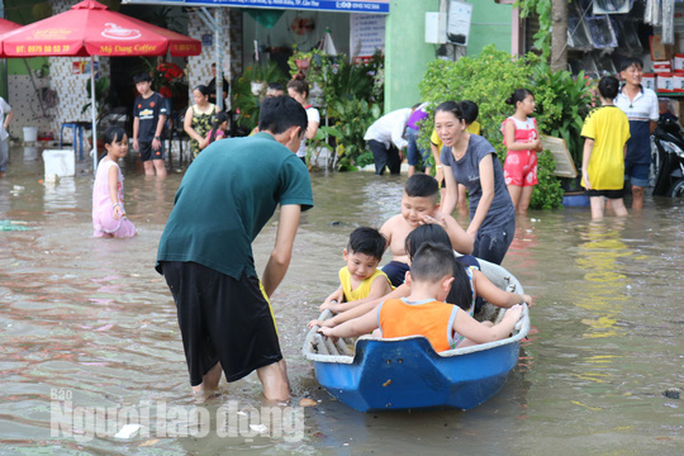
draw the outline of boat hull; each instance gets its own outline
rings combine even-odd
[[[317,333],[315,328],[310,331],[304,345],[304,355],[313,362],[317,380],[335,399],[361,412],[441,407],[470,409],[482,403],[498,392],[504,384],[508,374],[518,362],[520,342],[528,333],[530,324],[528,310],[525,305],[522,317],[513,335],[504,340],[436,353],[426,338],[422,336],[415,336],[392,339],[379,339],[366,336],[357,339],[353,355],[341,341],[334,344]],[[497,271],[496,278],[509,284],[513,279],[517,292],[523,292],[520,284],[501,267],[490,268],[490,274]],[[327,310],[320,318],[324,319],[330,316]]]
[[[315,371],[319,382],[336,399],[361,412],[390,409],[408,409],[444,406],[463,409],[470,409],[480,404],[498,392],[505,382],[508,373],[518,362],[519,342],[478,352],[444,358],[435,353],[426,339],[422,337],[393,342],[360,340],[355,351],[357,359],[352,365],[320,362],[315,363]]]

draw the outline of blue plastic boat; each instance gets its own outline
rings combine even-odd
[[[332,340],[321,336],[314,327],[307,335],[303,349],[306,358],[314,362],[316,377],[320,384],[337,400],[361,412],[442,407],[469,409],[479,405],[498,392],[504,384],[509,371],[517,364],[520,342],[528,333],[530,324],[527,306],[512,336],[504,340],[438,353],[434,351],[426,338],[419,336],[391,339],[380,339],[364,336],[356,340]],[[522,293],[522,288],[517,279],[502,267],[481,261],[482,272],[499,287]],[[327,310],[319,317],[324,319],[331,316]],[[493,315],[497,321],[502,315]]]

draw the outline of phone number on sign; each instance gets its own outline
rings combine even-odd
[[[356,2],[344,1],[336,2],[336,8],[345,9],[354,9],[358,10],[360,9],[380,11],[380,5],[376,3]]]

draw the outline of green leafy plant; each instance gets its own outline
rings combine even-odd
[[[530,202],[530,208],[547,210],[561,208],[564,191],[561,186],[561,182],[552,174],[555,168],[555,163],[552,154],[546,150],[538,154],[538,166],[537,171],[538,183],[533,192]]]
[[[96,114],[98,123],[105,116],[110,112],[110,106],[109,102],[110,92],[110,77],[101,77],[95,81],[95,97],[97,109]],[[89,79],[86,83],[86,91],[88,96],[88,100],[92,100],[91,83]],[[92,101],[90,101],[82,107],[81,114],[82,115],[86,114],[92,105]]]
[[[258,65],[254,67],[248,67],[241,76],[233,85],[233,97],[232,104],[233,108],[238,115],[237,120],[239,126],[245,130],[250,131],[255,128],[258,122],[258,115],[260,103],[260,98],[265,94],[265,90],[268,83],[276,82],[285,83],[285,76],[274,62],[271,62],[267,65]],[[253,93],[252,83],[261,83],[261,91],[256,94]]]
[[[353,98],[349,100],[339,100],[333,108],[337,114],[335,122],[332,126],[320,126],[321,131],[332,138],[332,144],[328,147],[335,153],[335,160],[333,167],[341,171],[350,171],[373,162],[372,155],[367,151],[364,136],[367,129],[381,114],[380,106],[376,104],[371,104],[364,100]]]
[[[582,151],[583,141],[580,135],[584,120],[594,104],[593,94],[591,88],[590,80],[586,79],[582,71],[576,78],[566,71],[553,72],[547,64],[539,64],[533,75],[533,81],[535,100],[537,104],[537,120],[541,133],[551,136],[564,138],[576,166],[580,165],[582,161]]]
[[[292,76],[299,72],[297,65],[297,60],[310,60],[309,68],[305,71],[306,77],[312,88],[316,86],[322,90],[323,96],[322,103],[330,117],[336,117],[335,107],[337,102],[342,100],[363,99],[382,105],[384,94],[383,59],[381,54],[377,53],[368,61],[356,63],[350,63],[344,54],[329,56],[316,48],[306,53],[296,52],[289,58],[288,63]]]
[[[509,54],[495,49],[494,45],[487,45],[480,55],[472,57],[466,56],[455,62],[436,60],[429,64],[424,78],[419,85],[422,100],[430,102],[433,108],[442,102],[450,100],[470,100],[478,104],[479,110],[478,120],[481,124],[483,134],[496,149],[501,160],[505,159],[506,150],[502,143],[501,122],[511,114],[511,107],[504,102],[516,88],[530,86],[532,66],[528,64],[526,57],[514,61]],[[433,113],[422,125],[421,146],[429,149],[429,140],[434,120]]]
[[[533,37],[534,41],[534,47],[541,52],[541,56],[544,61],[548,61],[551,50],[552,11],[552,0],[518,0],[514,6],[520,8],[520,18],[526,18],[533,14],[538,15],[539,25],[539,29]]]

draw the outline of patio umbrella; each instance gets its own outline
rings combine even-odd
[[[82,57],[91,56],[92,127],[94,152],[93,156],[94,170],[97,165],[96,102],[95,97],[94,56],[155,56],[166,55],[168,51],[175,56],[184,56],[197,55],[202,51],[200,41],[110,10],[104,5],[94,0],[86,0],[72,6],[70,10],[0,35],[1,55],[5,57],[28,57],[51,56]]]
[[[5,19],[1,18],[0,19],[0,34],[3,34],[16,29],[22,27],[21,25]]]

